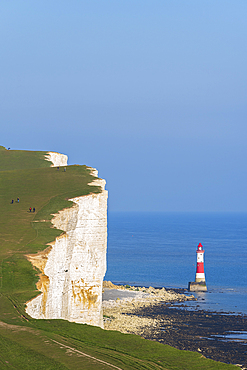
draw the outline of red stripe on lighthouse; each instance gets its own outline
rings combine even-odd
[[[202,262],[198,262],[197,265],[196,273],[204,273],[204,263]]]

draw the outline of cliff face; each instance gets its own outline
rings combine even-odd
[[[29,255],[28,258],[34,266],[38,267],[41,272],[39,281],[37,287],[42,293],[38,296],[27,303],[26,311],[32,318],[57,319],[64,319],[75,322],[99,326],[103,327],[102,302],[102,284],[106,269],[107,227],[107,201],[108,193],[104,189],[105,185],[105,181],[100,179],[96,179],[90,184],[93,185],[101,186],[102,192],[98,194],[92,194],[71,199],[74,203],[72,207],[63,210],[56,214],[52,220],[53,226],[65,232],[60,236],[44,251],[35,255]],[[92,173],[96,176],[98,172],[92,168]]]
[[[67,166],[68,157],[67,155],[54,152],[48,152],[45,158],[48,161],[52,162],[52,163],[51,167],[66,166]]]

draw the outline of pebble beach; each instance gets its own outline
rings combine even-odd
[[[181,302],[195,299],[194,295],[187,296],[165,288],[157,289],[152,287],[146,288],[147,287],[121,286],[115,285],[108,281],[104,281],[103,288],[103,304],[104,326],[105,330],[117,330],[123,333],[128,333],[142,335],[146,327],[156,327],[158,323],[158,320],[154,318],[148,318],[131,314],[137,309],[141,309],[154,306],[155,305],[166,302]]]

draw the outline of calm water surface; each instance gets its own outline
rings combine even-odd
[[[187,288],[189,281],[194,281],[196,261],[196,248],[200,241],[203,245],[205,252],[205,269],[208,292],[198,294],[198,301],[191,303],[192,307],[199,306],[199,308],[217,311],[227,311],[247,313],[247,213],[109,213],[108,220],[108,265],[105,279],[118,283],[126,283],[135,285],[177,288]]]

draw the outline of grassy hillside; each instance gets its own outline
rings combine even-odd
[[[0,147],[0,284],[0,369],[97,369],[230,369],[235,367],[203,358],[200,354],[178,350],[152,341],[145,340],[137,336],[122,334],[118,332],[108,332],[96,327],[72,323],[62,320],[36,320],[29,317],[25,312],[25,302],[38,294],[35,284],[37,280],[37,273],[26,259],[24,254],[33,253],[45,249],[47,243],[52,241],[62,232],[50,227],[51,215],[61,209],[73,205],[67,199],[100,191],[99,187],[92,187],[88,185],[93,179],[88,168],[84,166],[68,166],[66,172],[49,167],[50,163],[44,160],[45,152],[13,151]],[[29,212],[29,207],[35,207],[36,212]]]
[[[46,152],[36,151],[29,151],[11,150],[7,150],[2,146],[0,146],[0,154],[1,160],[0,167],[0,171],[20,169],[26,169],[46,167],[50,167],[51,163],[43,159]]]

